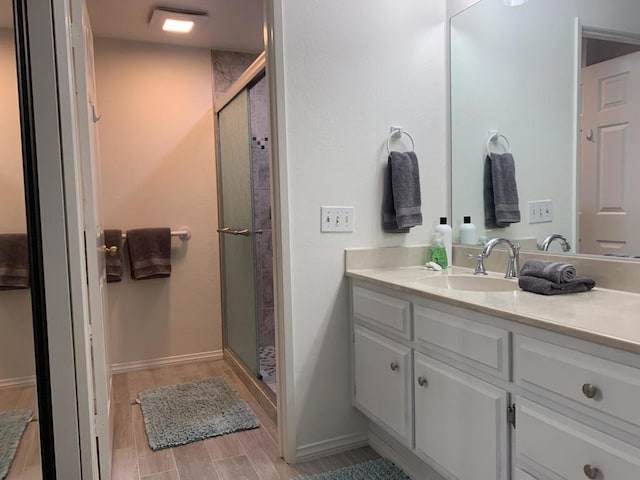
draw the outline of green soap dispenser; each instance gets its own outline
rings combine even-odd
[[[432,242],[430,248],[430,261],[434,262],[441,266],[443,269],[447,269],[448,263],[446,248],[444,244],[444,237],[443,233],[439,231],[434,231]]]

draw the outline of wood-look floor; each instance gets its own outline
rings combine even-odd
[[[40,480],[42,477],[40,465],[39,430],[38,421],[33,421],[28,424],[22,437],[15,456],[5,480]],[[17,409],[30,408],[37,416],[37,406],[36,391],[34,386],[27,387],[7,388],[0,389],[0,412],[4,412]]]
[[[113,470],[113,480],[289,480],[299,475],[319,473],[377,458],[377,454],[371,448],[364,448],[306,463],[289,466],[279,457],[276,444],[277,432],[276,427],[240,381],[227,363],[221,360],[165,367],[116,375],[113,377],[115,393],[115,424]],[[261,428],[217,437],[179,447],[154,452],[149,448],[139,405],[131,405],[140,390],[148,388],[195,381],[213,376],[225,376],[252,408],[261,422]]]

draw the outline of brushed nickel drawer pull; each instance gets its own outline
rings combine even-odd
[[[588,479],[597,479],[599,473],[599,469],[596,467],[588,464],[584,466],[583,470]]]
[[[590,384],[584,384],[582,387],[582,391],[585,397],[586,397],[590,399],[594,398],[598,391],[598,387],[594,385]]]
[[[428,382],[426,378],[422,377],[418,377],[418,382],[419,386],[424,387],[426,387],[428,384]]]
[[[394,372],[399,370],[399,367],[398,363],[394,362],[393,361],[390,365],[390,367],[391,371],[395,371]]]

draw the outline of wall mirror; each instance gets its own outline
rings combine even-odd
[[[640,142],[640,2],[633,0],[531,0],[519,6],[508,6],[504,0],[481,0],[451,19],[450,40],[451,67],[452,214],[454,231],[458,231],[464,216],[470,216],[480,236],[516,238],[525,250],[535,250],[550,234],[561,234],[570,242],[572,253],[624,256],[640,256]],[[509,146],[515,163],[521,221],[506,228],[486,230],[483,197],[483,172],[487,149],[501,153]],[[550,202],[552,221],[532,222],[539,201]],[[549,252],[562,252],[560,242],[552,242]],[[496,132],[505,136],[488,143],[489,137]]]

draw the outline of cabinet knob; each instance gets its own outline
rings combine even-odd
[[[391,371],[395,371],[394,372],[399,370],[399,364],[395,362],[392,362],[390,365],[390,366]]]
[[[583,470],[587,478],[592,479],[597,479],[599,471],[600,470],[596,467],[588,464],[584,466]]]
[[[426,387],[428,383],[427,379],[423,377],[418,377],[418,382],[419,386],[424,387]]]
[[[582,387],[582,391],[585,397],[590,398],[590,399],[594,398],[598,391],[598,387],[594,385],[590,384],[584,384]]]

